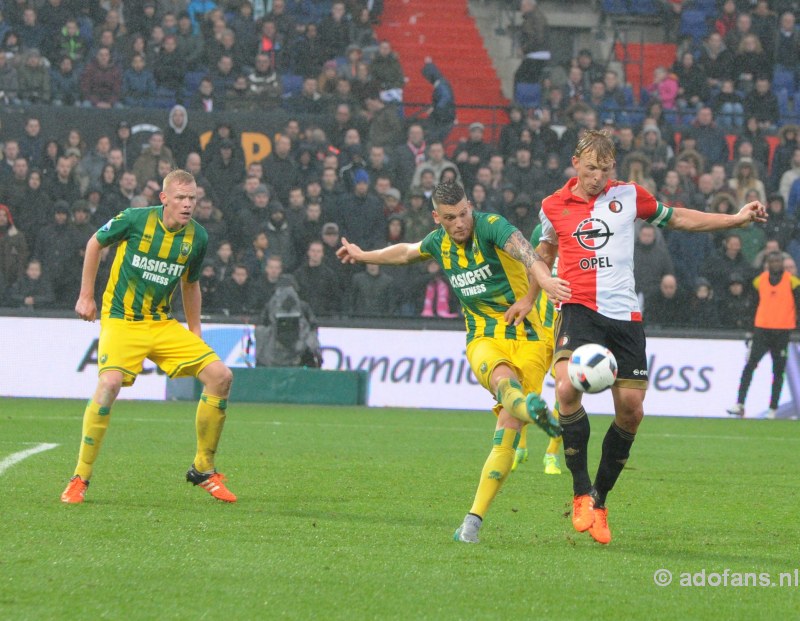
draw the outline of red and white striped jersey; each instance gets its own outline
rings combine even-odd
[[[558,276],[569,282],[572,293],[569,303],[581,304],[609,318],[630,321],[641,321],[642,317],[635,289],[633,262],[635,235],[634,221],[638,218],[664,228],[672,217],[672,208],[658,202],[653,195],[637,184],[610,180],[603,192],[587,201],[574,195],[571,190],[578,180],[574,177],[562,188],[543,201],[540,216],[542,227],[541,240],[559,246]]]

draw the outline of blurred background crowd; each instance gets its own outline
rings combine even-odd
[[[315,316],[459,317],[458,305],[435,263],[398,268],[342,266],[334,257],[342,236],[368,249],[422,238],[433,229],[430,196],[437,183],[451,178],[462,182],[475,209],[502,214],[529,237],[537,224],[540,201],[571,178],[571,152],[586,129],[607,128],[618,142],[616,178],[638,182],[666,204],[729,214],[753,199],[769,205],[767,224],[714,235],[664,232],[642,223],[635,246],[636,284],[648,325],[711,328],[749,328],[755,307],[751,283],[771,249],[784,252],[786,269],[794,273],[800,256],[800,128],[794,123],[800,48],[796,2],[665,0],[648,4],[664,23],[664,40],[676,43],[675,63],[659,66],[639,85],[630,84],[620,67],[588,49],[578,49],[566,64],[552,59],[546,8],[533,0],[514,4],[520,21],[511,33],[521,57],[514,78],[514,96],[492,127],[480,121],[465,123],[451,81],[435,58],[425,58],[411,69],[429,83],[430,100],[412,107],[404,94],[411,67],[376,30],[391,2],[286,0],[3,0],[0,4],[0,101],[21,118],[17,129],[0,128],[0,306],[16,309],[72,309],[79,289],[83,250],[94,231],[123,209],[158,204],[161,179],[176,166],[193,172],[200,188],[195,218],[209,231],[210,244],[202,276],[205,312],[260,320],[278,287],[290,284]],[[247,152],[240,115],[256,113],[279,119],[278,131],[270,132],[268,156],[257,158]],[[52,122],[65,109],[85,109],[93,127]],[[162,124],[136,127],[141,111],[159,112]],[[100,274],[109,270],[114,251],[104,254]],[[210,132],[198,127],[203,117],[214,118]]]

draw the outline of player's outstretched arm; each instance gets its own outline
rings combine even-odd
[[[421,242],[413,243],[402,243],[375,250],[367,251],[362,250],[358,245],[348,242],[346,238],[342,237],[342,247],[337,250],[337,257],[344,263],[367,263],[387,265],[404,265],[424,260],[420,250]]]
[[[95,283],[98,270],[101,252],[104,247],[97,241],[96,236],[92,236],[87,243],[84,256],[80,293],[75,306],[75,312],[82,320],[93,322],[97,319],[97,308],[95,300]]]
[[[737,214],[727,214],[707,213],[685,208],[673,208],[673,214],[668,224],[669,228],[688,231],[701,232],[715,231],[730,228],[743,228],[748,226],[752,223],[762,223],[767,221],[766,207],[757,200],[744,205]]]

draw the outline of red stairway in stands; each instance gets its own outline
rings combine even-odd
[[[641,90],[652,84],[654,69],[659,66],[663,66],[669,69],[672,65],[676,56],[676,45],[672,44],[640,43],[629,43],[625,45],[618,43],[614,46],[616,59],[622,63],[625,70],[625,80],[632,85],[636,99],[639,100]]]
[[[421,75],[425,57],[429,55],[453,86],[457,105],[507,106],[509,102],[502,94],[501,85],[477,27],[469,13],[467,0],[388,0],[385,6],[381,25],[376,28],[378,40],[387,39],[398,55],[408,81],[404,93],[404,101],[413,104],[430,104],[432,87]],[[459,108],[457,115],[458,127],[450,134],[449,143],[465,135],[467,126],[474,121],[480,121],[487,127],[486,140],[496,139],[500,130],[493,131],[492,125],[508,122],[504,111]],[[420,110],[420,106],[405,105],[406,116]]]

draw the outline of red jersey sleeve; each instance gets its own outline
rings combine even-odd
[[[656,214],[658,207],[658,203],[656,199],[648,190],[637,184],[633,183],[636,190],[636,210],[637,218],[647,220],[651,218]]]

